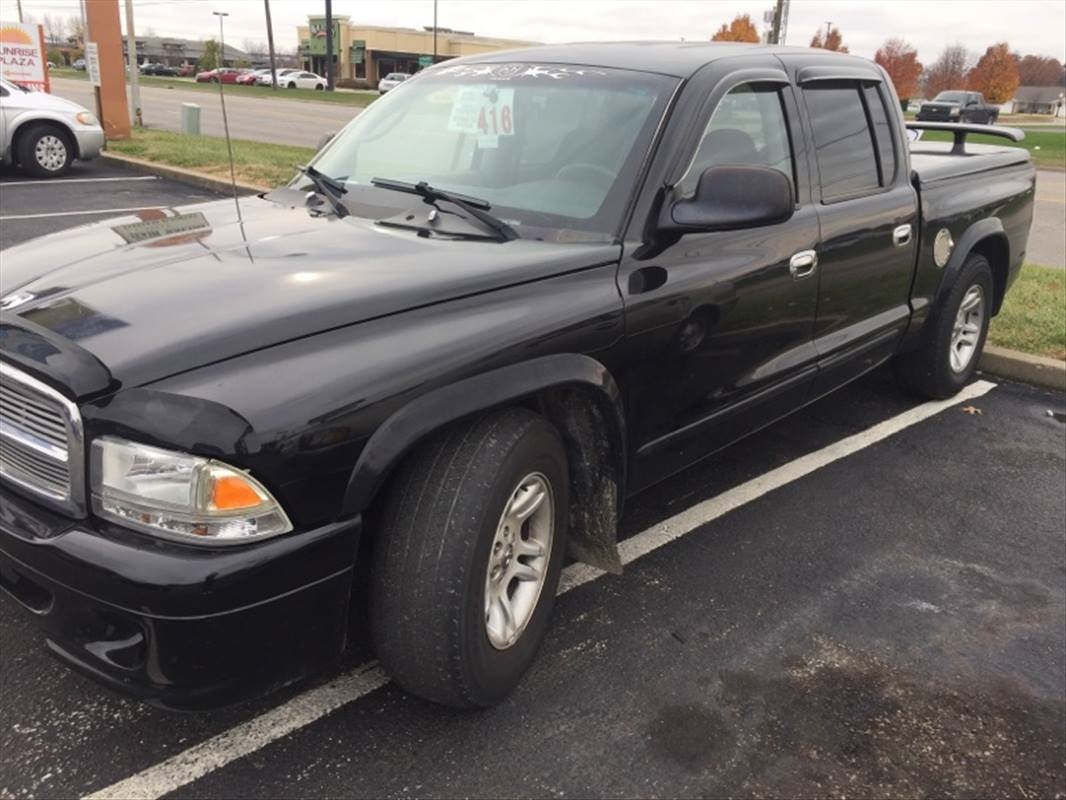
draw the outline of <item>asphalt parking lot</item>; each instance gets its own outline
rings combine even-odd
[[[5,595],[0,601],[0,797],[112,796],[117,797],[694,796],[1065,796],[1066,774],[1066,397],[1006,383],[978,383],[959,402],[921,405],[900,393],[882,369],[630,501],[622,532],[627,569],[620,578],[569,567],[552,631],[534,668],[513,697],[492,711],[458,714],[409,697],[382,679],[363,644],[312,681],[263,700],[207,714],[170,714],[114,695],[51,660],[26,613]],[[0,178],[1,246],[99,216],[27,216],[93,208],[105,193],[108,207],[180,205],[212,195],[168,182],[65,184],[62,193]]]
[[[181,183],[152,176],[143,176],[102,161],[74,162],[69,173],[61,179],[34,180],[9,167],[0,167],[0,250],[29,239],[62,229],[151,208],[178,206],[217,198],[218,194]]]

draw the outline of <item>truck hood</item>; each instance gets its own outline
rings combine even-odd
[[[95,357],[121,386],[135,386],[286,341],[419,307],[618,260],[619,245],[518,240],[505,243],[421,237],[355,217],[313,216],[305,209],[255,196],[241,199],[243,222],[239,224],[232,199],[174,209],[151,210],[42,237],[4,251],[0,305],[7,320],[65,338]]]

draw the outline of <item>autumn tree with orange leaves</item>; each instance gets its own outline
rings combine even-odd
[[[919,82],[924,66],[917,60],[917,51],[900,38],[890,38],[877,50],[874,59],[888,74],[904,107],[908,99],[915,96],[919,89]]]
[[[989,47],[968,74],[967,85],[970,90],[982,92],[986,102],[994,104],[1004,103],[1012,99],[1019,85],[1019,74],[1016,60],[1012,55],[1006,42],[1001,42]]]
[[[736,16],[728,26],[723,24],[712,37],[710,41],[721,41],[738,42],[759,43],[761,40],[755,25],[749,14]]]
[[[848,48],[843,44],[842,36],[838,28],[832,27],[825,36],[820,29],[811,40],[810,47],[845,53],[849,52]]]

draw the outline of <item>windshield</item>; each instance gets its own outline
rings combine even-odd
[[[965,92],[956,92],[948,91],[939,93],[935,98],[935,101],[939,102],[962,103],[965,101]]]
[[[353,214],[381,219],[384,211],[409,209],[417,199],[370,185],[372,178],[382,178],[415,183],[423,180],[438,189],[483,199],[492,205],[492,213],[516,229],[520,237],[554,240],[610,241],[615,235],[643,158],[676,80],[663,76],[623,70],[570,66],[508,63],[455,65],[422,72],[360,113],[312,162],[319,171],[344,182],[348,190],[344,199]]]

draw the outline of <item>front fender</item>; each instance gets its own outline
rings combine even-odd
[[[42,122],[51,122],[63,127],[67,132],[75,150],[79,150],[77,137],[71,125],[69,118],[57,112],[45,109],[29,109],[17,115],[9,121],[8,130],[8,135],[12,157],[15,157],[15,145],[21,132],[27,125]],[[76,158],[81,154],[75,152]]]
[[[605,366],[590,356],[578,354],[557,354],[545,356],[499,368],[440,387],[421,396],[398,409],[380,425],[365,445],[349,478],[342,506],[343,514],[356,514],[367,506],[393,468],[421,439],[444,426],[476,412],[527,399],[545,390],[570,386],[583,386],[600,395],[603,405],[610,409],[613,438],[621,438],[614,452],[624,454],[625,420],[621,396],[616,383]]]

